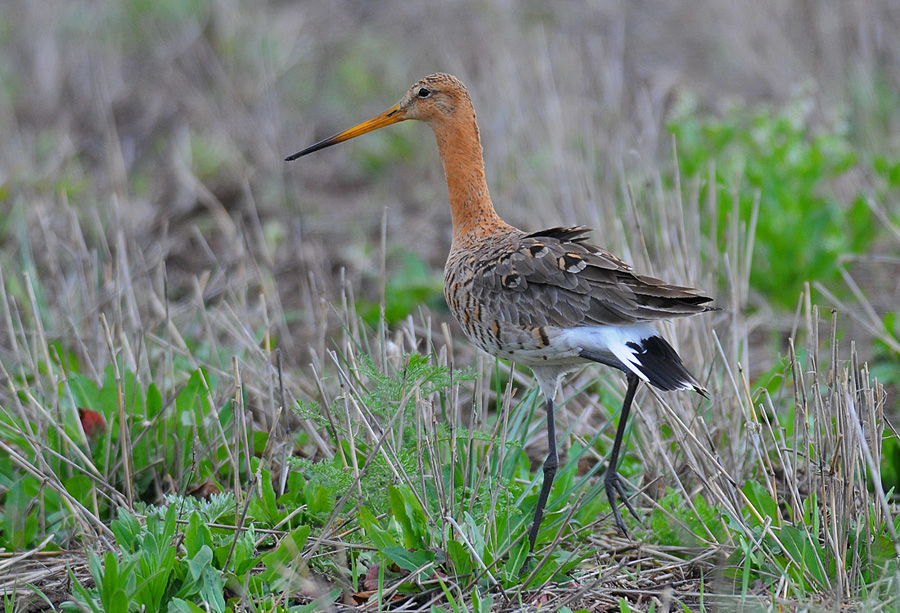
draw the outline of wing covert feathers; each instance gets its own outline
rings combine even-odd
[[[652,277],[636,274],[630,266],[605,250],[586,242],[589,229],[581,227],[553,228],[532,233],[507,234],[494,241],[487,239],[456,254],[451,253],[447,271],[448,281],[465,278],[474,299],[486,313],[515,326],[552,326],[562,328],[590,325],[623,325],[692,315],[718,309],[707,305],[712,299],[696,289],[669,284]]]

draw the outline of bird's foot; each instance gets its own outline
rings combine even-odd
[[[636,519],[640,520],[634,508],[630,502],[624,488],[625,480],[615,471],[610,470],[606,472],[605,483],[606,493],[611,506],[615,521],[617,527],[625,537],[629,536],[621,514],[618,508],[617,497],[621,499],[624,503],[626,507]]]

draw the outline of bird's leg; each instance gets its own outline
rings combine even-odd
[[[558,457],[556,444],[554,408],[552,397],[547,396],[546,401],[548,436],[548,454],[543,466],[544,478],[535,510],[533,522],[529,535],[530,546],[529,555],[533,552],[540,527],[544,510],[558,466]]]
[[[619,422],[604,481],[608,499],[611,505],[617,527],[624,535],[628,535],[623,519],[617,507],[616,495],[618,495],[635,518],[639,519],[625,492],[622,479],[617,472],[618,458],[627,423],[629,412],[640,380],[634,373],[626,373],[627,381],[627,387],[622,408],[620,413]]]

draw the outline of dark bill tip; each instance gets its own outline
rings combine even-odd
[[[386,111],[356,126],[314,144],[307,148],[285,158],[285,161],[292,161],[309,154],[369,132],[404,120],[405,115],[398,103]]]
[[[323,149],[340,141],[335,140],[335,137],[331,137],[306,148],[285,158],[286,162],[292,161],[309,154]]]

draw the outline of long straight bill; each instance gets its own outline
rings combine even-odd
[[[301,151],[287,157],[284,161],[293,161],[303,156],[389,125],[397,123],[406,119],[405,114],[398,103],[382,113],[356,126],[325,139]]]

